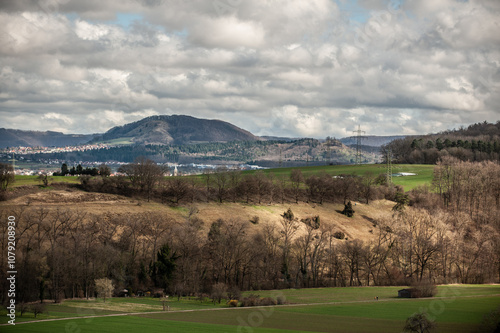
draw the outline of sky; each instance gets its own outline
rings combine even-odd
[[[189,1],[157,0],[0,0],[0,127],[81,134],[96,133],[150,116],[179,114],[226,121],[258,135],[319,138],[351,136],[358,126],[369,135],[428,134],[484,121],[493,122],[500,120],[500,0],[193,0]]]

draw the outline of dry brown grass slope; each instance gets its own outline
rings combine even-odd
[[[256,230],[267,223],[279,223],[282,214],[290,207],[298,221],[307,217],[320,216],[322,225],[334,231],[343,231],[348,239],[359,239],[365,241],[373,238],[377,234],[374,222],[383,219],[391,214],[391,209],[394,203],[385,200],[373,201],[368,205],[353,201],[353,207],[355,211],[354,217],[350,218],[340,214],[344,206],[340,204],[312,204],[304,203],[266,204],[258,205],[239,203],[199,203],[189,204],[173,207],[156,202],[148,202],[117,195],[85,192],[74,190],[49,190],[26,195],[4,202],[0,202],[0,209],[15,212],[23,207],[38,208],[42,207],[50,210],[63,209],[82,211],[92,215],[115,216],[153,212],[164,214],[171,219],[181,223],[191,217],[196,217],[204,222],[207,229],[212,222],[220,219],[248,222],[252,229]],[[259,220],[258,224],[253,226],[249,221],[255,217]]]

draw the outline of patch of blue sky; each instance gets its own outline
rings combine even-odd
[[[128,29],[133,23],[137,21],[141,21],[144,19],[142,15],[133,13],[118,13],[115,15],[115,19],[111,20],[106,20],[106,21],[87,19],[86,21],[94,23],[116,24],[120,26],[124,29]],[[68,21],[74,22],[81,18],[77,13],[68,13],[64,15],[70,20]]]
[[[65,14],[65,15],[70,22],[74,22],[75,20],[79,18],[78,14],[76,13],[69,13]]]
[[[177,30],[173,32],[174,35],[179,37],[182,38],[187,38],[187,37],[189,34],[187,29],[185,28],[181,30]]]
[[[116,15],[116,19],[113,23],[117,24],[121,26],[125,29],[128,29],[134,22],[143,20],[143,16],[139,14],[131,13],[117,13]]]
[[[346,16],[352,21],[359,23],[366,23],[370,16],[370,11],[364,8],[359,5],[357,0],[335,0],[339,8],[341,15]]]

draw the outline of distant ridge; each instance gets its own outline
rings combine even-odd
[[[80,145],[88,142],[95,136],[92,134],[88,135],[72,134],[64,134],[60,132],[48,131],[43,132],[41,131],[27,131],[21,130],[0,128],[0,148],[24,146],[29,147],[42,146],[49,147],[53,146],[60,147],[71,145]]]
[[[24,146],[28,147],[41,146],[51,146],[60,147],[100,142],[116,144],[126,143],[139,144],[170,145],[181,145],[214,142],[249,141],[273,141],[292,142],[300,138],[269,136],[257,136],[228,122],[217,120],[203,119],[185,115],[159,115],[149,117],[120,126],[113,127],[105,133],[91,134],[64,134],[60,132],[48,131],[29,131],[0,128],[0,148]],[[377,148],[396,139],[401,139],[406,136],[364,136],[361,143],[363,150],[375,152]],[[346,146],[356,145],[356,137],[347,137],[339,140]]]
[[[252,141],[259,140],[259,138],[251,133],[227,122],[216,120],[201,119],[189,116],[181,115],[162,115],[148,117],[138,121],[121,126],[114,127],[94,140],[95,141],[108,141],[120,139],[127,139],[137,144],[158,144],[162,145],[181,144],[186,144],[206,142]]]
[[[407,136],[401,135],[397,135],[399,136],[363,136],[361,142],[362,145],[365,146],[376,147],[380,147],[392,141],[399,139],[403,139]],[[357,136],[350,136],[352,137],[347,137],[340,139],[341,142],[347,146],[356,145],[357,140]]]

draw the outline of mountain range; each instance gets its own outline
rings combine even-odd
[[[64,134],[60,132],[48,131],[28,131],[0,128],[0,148],[25,146],[26,147],[34,147],[38,146],[55,147],[73,146],[90,143],[115,143],[169,145],[181,145],[214,142],[247,141],[268,140],[292,141],[298,138],[262,137],[255,136],[251,133],[225,121],[202,119],[184,115],[162,115],[148,117],[141,120],[120,126],[113,127],[105,133],[91,134]],[[363,137],[362,146],[378,147],[402,136],[380,137],[376,136]],[[349,137],[339,140],[348,147],[356,144],[356,138]]]
[[[216,120],[201,119],[189,116],[179,115],[169,116],[151,116],[135,122],[112,128],[105,133],[84,135],[74,134],[64,134],[60,132],[48,131],[28,131],[0,128],[0,148],[23,146],[27,147],[44,146],[52,146],[59,147],[101,142],[117,142],[121,141],[130,143],[141,144],[178,145],[211,142],[246,141],[264,140],[249,132],[227,122]]]

